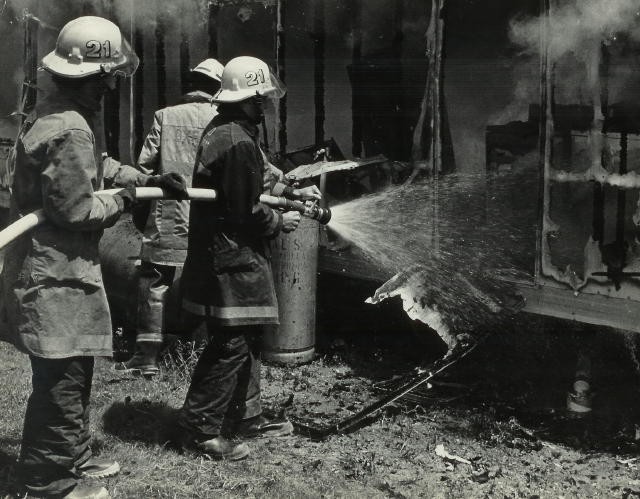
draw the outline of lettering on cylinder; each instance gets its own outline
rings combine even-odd
[[[263,338],[264,344],[263,357],[267,360],[291,364],[306,362],[312,359],[315,351],[315,301],[319,226],[317,221],[304,217],[296,230],[288,234],[281,234],[273,243],[273,273],[277,278],[275,284],[279,307],[279,325],[267,330]]]

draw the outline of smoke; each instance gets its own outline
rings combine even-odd
[[[625,33],[636,41],[640,41],[640,5],[637,0],[572,0],[559,7],[552,7],[548,28],[548,44],[549,54],[552,60],[557,60],[567,53],[578,53],[602,41],[614,41],[619,33]],[[526,53],[537,54],[540,48],[540,38],[543,27],[544,18],[521,18],[512,20],[510,27],[510,38],[517,45],[523,48]]]
[[[506,107],[499,111],[491,114],[487,121],[488,124],[501,124],[516,121],[526,121],[528,118],[529,108],[529,104],[538,100],[539,96],[539,63],[530,59],[520,61],[512,68],[511,78],[514,83],[514,88],[512,94],[512,100]]]
[[[68,0],[64,2],[59,1],[39,2],[36,0],[8,0],[8,4],[15,13],[15,20],[19,21],[23,21],[27,15],[35,18],[39,23],[41,28],[47,29],[53,31],[57,31],[69,20],[79,15],[105,15],[113,9],[114,11],[122,9],[124,3],[131,4],[131,0],[93,0],[89,1],[79,0]]]
[[[165,23],[185,26],[189,29],[193,29],[207,22],[210,3],[216,3],[209,0],[64,0],[58,0],[43,2],[36,0],[5,0],[8,7],[14,11],[14,21],[20,21],[28,13],[36,17],[42,28],[58,31],[70,20],[81,15],[92,15],[106,17],[113,20],[128,34],[131,19],[135,19],[136,26],[146,29],[155,29],[158,18],[162,18]]]
[[[546,17],[516,17],[509,22],[509,34],[511,42],[521,50],[521,56],[514,68],[514,88],[512,101],[506,108],[492,116],[489,121],[493,123],[504,123],[518,119],[525,119],[529,103],[538,101],[539,95],[539,67],[538,58],[542,46],[541,41],[545,41],[549,57],[554,66],[554,101],[559,104],[577,104],[590,105],[599,88],[598,71],[602,46],[606,47],[610,55],[608,89],[610,102],[628,100],[640,86],[637,74],[638,61],[628,47],[640,41],[640,2],[636,0],[552,0],[548,25]]]

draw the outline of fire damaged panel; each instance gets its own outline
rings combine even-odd
[[[640,115],[637,95],[640,91],[640,21],[636,1],[610,2],[605,9],[600,1],[568,2],[548,0],[540,3],[540,16],[513,20],[510,29],[511,40],[539,63],[539,105],[533,92],[526,94],[531,103],[526,121],[495,120],[486,130],[487,169],[490,175],[510,175],[518,159],[539,151],[540,190],[534,282],[520,287],[527,300],[527,311],[596,324],[640,331],[636,309],[640,294],[639,252],[638,245],[640,169]],[[517,115],[506,113],[502,117],[523,119],[523,112]],[[539,139],[537,146],[532,143],[535,136]]]
[[[638,297],[640,290],[637,232],[640,217],[636,215],[640,188],[640,137],[638,133],[638,107],[620,102],[608,104],[612,97],[611,88],[620,88],[623,84],[612,77],[620,72],[610,70],[611,50],[603,45],[596,44],[584,59],[584,90],[588,92],[587,96],[581,93],[575,95],[579,103],[569,107],[577,112],[578,119],[572,120],[562,119],[561,111],[568,106],[559,107],[549,102],[552,122],[547,124],[545,147],[548,151],[545,167],[542,241],[541,246],[541,275],[570,286],[574,290],[626,297]],[[574,81],[561,81],[555,80],[560,95],[567,99]],[[566,58],[556,63],[556,71],[560,71],[568,63]],[[589,130],[583,131],[585,119],[589,114],[592,118]]]
[[[591,243],[593,211],[593,189],[587,183],[565,183],[551,186],[550,193],[549,216],[546,224],[550,228],[546,242],[546,248],[549,252],[551,263],[555,268],[560,269],[569,277],[577,282],[584,279],[584,256],[586,245]]]

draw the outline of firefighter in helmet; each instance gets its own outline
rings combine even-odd
[[[222,74],[221,89],[214,97],[219,113],[205,130],[198,149],[193,172],[193,187],[217,189],[217,203],[191,203],[188,251],[182,278],[184,311],[205,319],[211,339],[199,358],[179,419],[179,425],[186,436],[187,444],[216,458],[241,459],[249,454],[247,444],[234,442],[229,436],[285,436],[294,430],[289,420],[273,421],[262,416],[259,373],[260,337],[264,325],[278,324],[278,307],[269,257],[268,240],[283,232],[296,230],[300,220],[299,212],[279,212],[258,201],[265,189],[300,199],[319,199],[320,193],[316,186],[297,190],[281,183],[277,188],[278,175],[272,175],[259,143],[259,124],[263,121],[265,100],[281,97],[286,90],[266,63],[254,57],[242,56],[229,61]]]
[[[104,18],[88,16],[69,21],[60,31],[54,50],[43,58],[42,66],[50,75],[57,88],[38,103],[33,113],[27,117],[17,139],[11,215],[14,220],[38,208],[43,209],[47,221],[7,247],[3,275],[3,299],[13,344],[30,357],[32,372],[32,391],[27,404],[19,466],[22,481],[28,493],[39,497],[104,498],[110,497],[105,487],[78,485],[81,477],[100,478],[115,475],[119,470],[118,462],[91,457],[89,428],[89,402],[95,356],[112,356],[112,330],[107,300],[101,274],[98,247],[103,229],[112,225],[135,201],[135,186],[159,186],[179,197],[187,196],[184,180],[177,174],[151,176],[98,154],[95,147],[94,120],[106,90],[115,88],[117,78],[131,76],[136,70],[138,59],[116,25]],[[96,194],[105,184],[124,187],[115,196]]]
[[[187,251],[190,200],[157,200],[152,203],[144,230],[138,286],[136,341],[134,354],[128,361],[115,364],[115,369],[123,373],[139,373],[150,379],[158,373],[158,358],[165,334],[176,333],[189,326],[180,320],[180,305],[176,291]],[[178,104],[157,110],[150,130],[144,142],[138,161],[138,168],[145,173],[180,173],[190,184],[196,152],[203,130],[217,114],[217,105],[211,101],[213,96],[219,89],[223,66],[215,59],[205,59],[189,73],[189,90]]]

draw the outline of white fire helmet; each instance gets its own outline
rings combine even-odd
[[[190,71],[195,72],[202,74],[219,82],[221,82],[224,67],[217,59],[209,58],[199,63],[196,67]]]
[[[235,103],[256,96],[268,97],[276,99],[285,95],[286,89],[284,85],[266,63],[256,57],[242,56],[233,59],[227,63],[222,74],[221,87],[213,98],[213,102],[224,103]]]
[[[84,16],[72,20],[63,27],[58,36],[55,49],[42,59],[42,67],[49,72],[59,76],[71,78],[80,78],[98,74],[106,74],[130,76],[136,71],[139,63],[138,58],[116,24],[104,18],[93,16]]]

